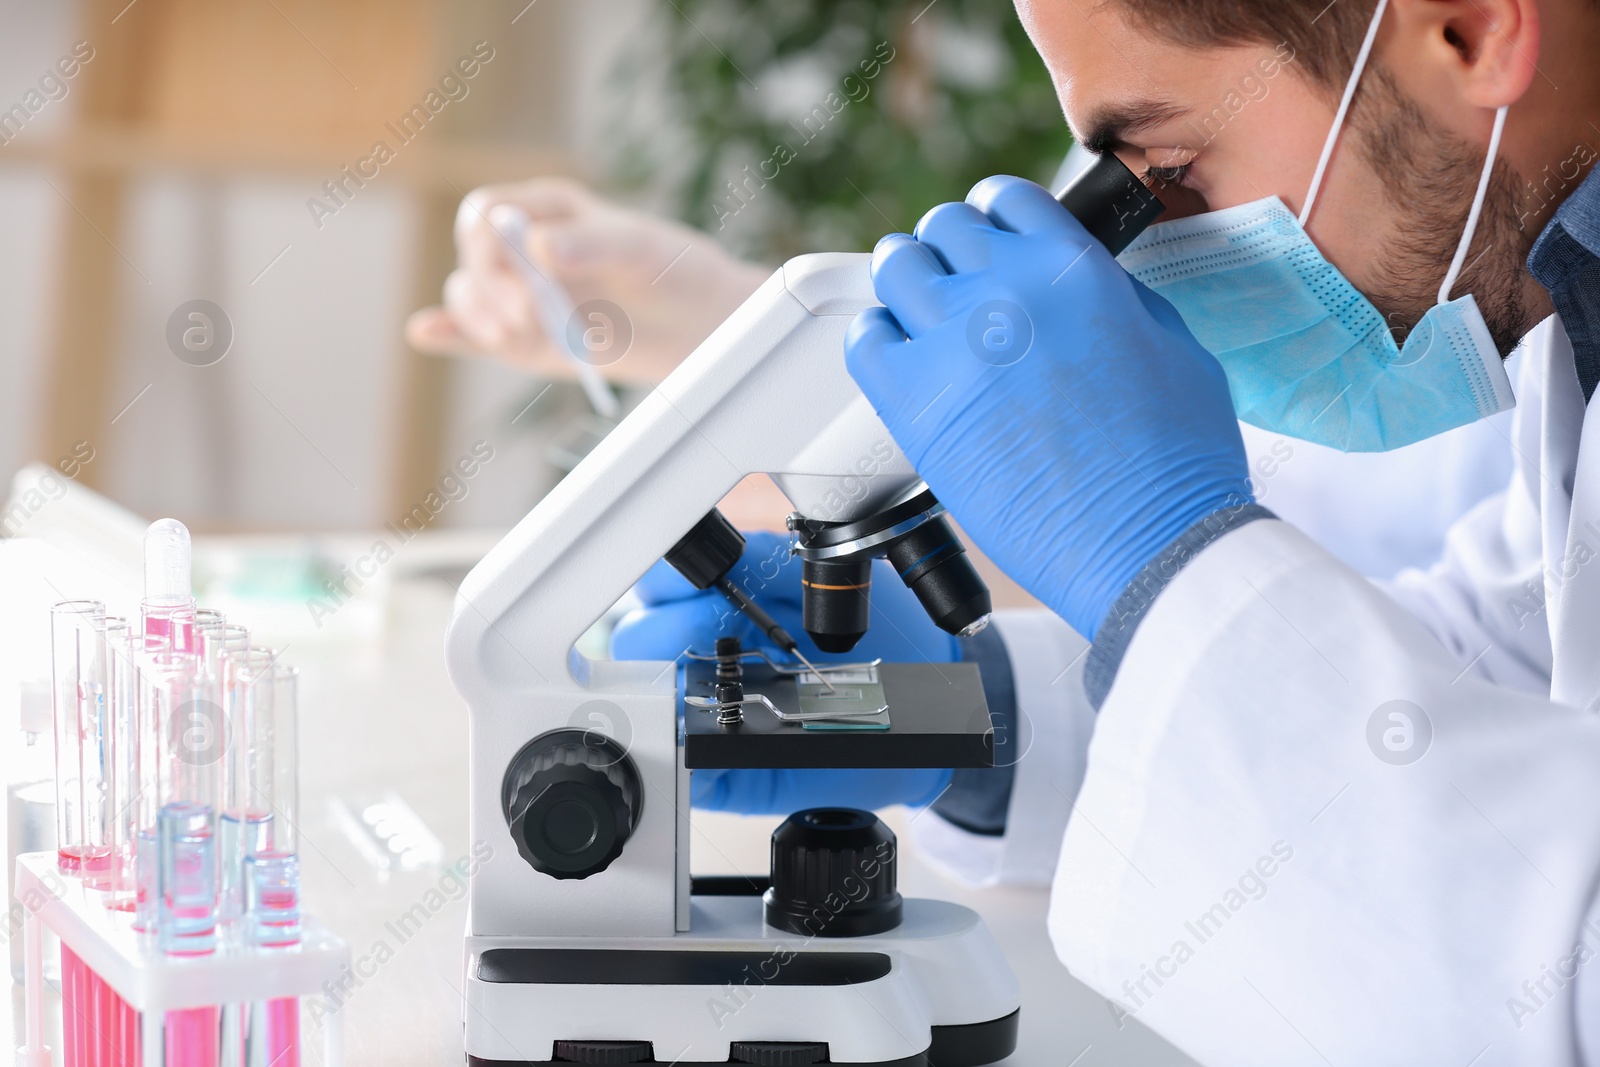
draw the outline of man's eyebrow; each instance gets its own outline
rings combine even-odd
[[[1158,126],[1192,110],[1170,101],[1146,99],[1123,104],[1110,105],[1092,113],[1080,141],[1086,149],[1096,154],[1102,154],[1124,145],[1128,137],[1143,130]]]

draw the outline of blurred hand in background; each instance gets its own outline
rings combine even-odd
[[[659,382],[772,273],[767,267],[738,260],[706,234],[679,223],[609,202],[581,183],[563,178],[537,178],[522,183],[481,187],[467,196],[457,214],[455,233],[459,262],[444,286],[443,305],[414,312],[407,325],[408,340],[416,349],[437,354],[491,356],[530,373],[555,378],[572,377],[572,366],[546,335],[527,285],[514,259],[518,252],[489,223],[493,208],[504,203],[522,208],[529,218],[525,253],[538,270],[564,287],[576,307],[596,298],[618,305],[631,322],[634,338],[626,356],[603,369],[612,380],[645,384]]]

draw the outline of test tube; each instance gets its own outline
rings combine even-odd
[[[263,951],[288,948],[300,942],[300,870],[296,840],[298,816],[297,707],[298,671],[276,660],[276,653],[245,656],[235,660],[243,702],[244,735],[234,750],[242,755],[234,762],[243,772],[235,787],[246,791],[245,810],[265,812],[265,837],[260,848],[244,857],[245,943]],[[278,998],[251,1005],[247,1064],[300,1067],[298,998]]]
[[[154,924],[163,948],[168,947],[166,928],[172,919],[167,878],[185,874],[187,868],[173,859],[173,855],[203,851],[213,898],[206,904],[210,927],[215,925],[215,814],[219,805],[221,768],[226,745],[217,686],[201,671],[199,657],[191,653],[160,651],[142,656],[141,748],[148,744],[154,755],[141,750],[142,790],[156,799],[153,823],[141,832],[138,878],[141,904],[136,925],[147,929]],[[206,830],[203,836],[190,825],[197,814],[203,815]],[[166,816],[169,809],[176,811],[175,822]],[[146,634],[147,644],[162,640]],[[167,841],[166,834],[180,835]]]
[[[230,732],[235,742],[231,747],[226,784],[226,801],[220,823],[223,848],[223,921],[231,922],[245,913],[245,862],[249,856],[268,853],[291,855],[296,851],[295,830],[298,819],[296,704],[298,671],[279,662],[276,650],[255,648],[232,654],[228,659]]]
[[[84,1049],[85,1013],[89,1010],[82,976],[84,965],[66,944],[60,945],[61,961],[61,995],[63,1055],[64,1067],[81,1067],[86,1058]]]
[[[212,953],[216,945],[216,883],[214,811],[210,806],[186,800],[172,800],[161,806],[159,831],[161,904],[157,939],[162,950],[170,956],[194,956]],[[164,1019],[165,1063],[174,1067],[215,1067],[219,1053],[221,1010],[218,1005],[167,1011]]]
[[[85,646],[84,632],[92,618],[104,612],[104,603],[91,600],[67,600],[53,605],[51,619],[52,666],[52,691],[55,743],[57,804],[57,843],[58,865],[61,870],[76,873],[81,869],[83,834],[82,788],[81,776],[82,740],[80,729],[82,695],[80,681],[81,649]]]
[[[227,742],[219,682],[204,672],[201,659],[191,652],[159,652],[147,658],[146,685],[152,697],[160,756],[159,796],[162,804],[181,801],[202,805],[214,816],[220,806],[222,774]]]
[[[246,857],[245,869],[247,921],[245,943],[257,948],[283,948],[299,943],[301,932],[299,901],[300,869],[298,857],[295,853],[268,851]]]
[[[159,692],[154,682],[157,657],[172,655],[170,636],[142,633],[130,637],[130,655],[136,676],[134,683],[138,695],[134,728],[137,750],[134,756],[137,767],[137,778],[129,816],[134,844],[135,920],[135,930],[153,931],[157,925],[159,890],[158,816],[162,798],[162,736]]]
[[[160,886],[159,945],[168,955],[191,956],[210,954],[214,949],[216,940],[216,875],[213,813],[207,805],[181,800],[164,803],[159,816]]]
[[[298,858],[294,853],[267,851],[247,857],[244,863],[247,905],[245,943],[260,952],[292,948],[301,941],[300,900],[300,871]],[[249,1016],[244,1061],[250,1067],[300,1067],[298,997],[279,997],[242,1006]]]
[[[75,807],[75,865],[86,886],[99,889],[109,888],[116,824],[113,795],[117,751],[115,742],[118,678],[113,650],[126,642],[126,620],[104,615],[102,605],[93,601],[62,604],[53,619],[52,641],[57,689],[57,736],[71,739],[78,763],[75,773],[69,767],[65,787],[60,792],[57,805]],[[111,1062],[111,1048],[104,1024],[116,996],[103,979],[62,944],[64,1029],[69,1032],[64,1051],[68,1064]]]
[[[145,595],[141,605],[143,632],[149,635],[169,637],[175,650],[189,650],[192,646],[195,602],[191,587],[191,544],[189,532],[180,521],[164,517],[147,527],[144,542]]]
[[[89,617],[85,643],[80,648],[80,772],[83,831],[80,869],[86,887],[109,890],[117,835],[117,818],[115,786],[121,752],[117,743],[117,717],[121,711],[119,666],[116,650],[126,647],[128,628],[125,618],[97,614]]]
[[[157,840],[159,862],[157,944],[170,956],[196,956],[215,952],[217,929],[216,813],[220,798],[221,765],[226,746],[217,685],[203,670],[199,656],[182,652],[164,652],[148,657],[148,688],[160,727],[161,769]],[[163,1022],[167,1063],[182,1066],[216,1063],[221,1009],[214,1006],[168,1011]]]
[[[106,906],[119,911],[134,911],[137,903],[137,860],[143,787],[142,744],[140,711],[139,656],[144,647],[144,636],[125,627],[121,640],[107,648],[111,658],[112,700],[111,726],[114,761],[110,808],[114,826]],[[154,803],[148,805],[153,827]]]
[[[189,619],[191,623],[191,640],[181,650],[194,652],[203,656],[203,633],[226,624],[224,613],[217,609],[196,607],[192,609],[192,613]]]
[[[243,914],[243,893],[240,878],[243,858],[248,850],[245,835],[250,828],[245,823],[244,813],[234,797],[235,762],[241,746],[234,744],[229,747],[223,771],[223,802],[219,817],[219,842],[220,880],[219,918],[226,929]],[[234,740],[243,737],[235,691],[231,681],[232,661],[249,650],[249,631],[243,626],[227,623],[220,619],[199,623],[196,628],[196,646],[206,672],[220,687],[226,736]]]
[[[246,794],[242,798],[250,809],[262,812],[269,822],[263,849],[282,854],[297,853],[298,793],[297,705],[299,670],[281,662],[275,650],[264,667],[246,657],[239,662],[258,664],[249,670],[254,679],[244,687],[246,732],[243,745]]]
[[[230,624],[220,620],[201,622],[196,625],[196,650],[202,658],[206,671],[227,685],[225,669],[228,658],[249,648],[249,630],[242,625]]]

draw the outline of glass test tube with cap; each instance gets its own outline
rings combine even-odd
[[[176,519],[164,518],[151,524],[147,529],[144,540],[145,589],[142,610],[143,631],[146,635],[170,637],[174,650],[188,651],[191,647],[195,602],[191,586],[191,543],[188,529]],[[188,626],[176,615],[188,611]]]
[[[58,864],[61,870],[77,873],[81,869],[83,838],[81,763],[82,759],[81,710],[82,694],[80,669],[83,649],[92,644],[92,618],[104,614],[104,603],[92,600],[68,600],[53,605],[51,617],[52,685],[56,767]]]

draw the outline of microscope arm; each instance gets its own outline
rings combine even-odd
[[[583,682],[584,665],[568,655],[580,635],[736,483],[749,473],[770,473],[803,513],[840,521],[869,513],[916,481],[916,476],[845,369],[842,340],[853,315],[874,303],[866,254],[815,254],[792,259],[774,274],[495,547],[462,583],[447,638],[447,663],[454,686],[476,710],[543,689]]]

